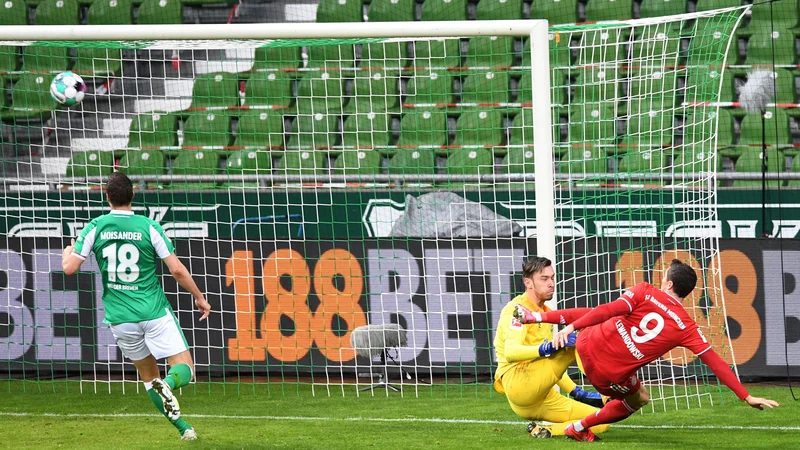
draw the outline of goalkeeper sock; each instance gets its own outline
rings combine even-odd
[[[167,417],[163,406],[163,402],[160,396],[155,391],[153,388],[152,383],[148,382],[143,382],[146,389],[148,396],[159,412],[166,417]],[[181,435],[182,436],[185,431],[192,428],[182,417],[174,422],[170,421],[174,427],[178,430]]]
[[[168,376],[164,380],[172,390],[188,385],[192,377],[192,371],[190,366],[186,364],[177,364],[168,371]]]
[[[586,417],[580,421],[580,423],[575,425],[575,430],[580,432],[583,429],[593,427],[597,425],[614,423],[623,420],[633,414],[637,410],[630,406],[627,402],[623,400],[616,399],[610,401],[601,409],[594,414]]]
[[[570,309],[550,311],[541,313],[541,322],[565,325],[568,325],[590,312],[594,308],[570,308]]]

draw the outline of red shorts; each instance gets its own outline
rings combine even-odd
[[[594,361],[591,350],[592,346],[590,339],[591,334],[587,328],[578,333],[576,348],[586,376],[600,394],[614,398],[624,398],[638,391],[641,385],[640,380],[636,377],[635,373],[618,379],[619,377],[606,374],[601,366]]]

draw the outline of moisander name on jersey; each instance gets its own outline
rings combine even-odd
[[[122,231],[108,231],[100,233],[100,240],[128,240],[141,241],[143,236],[142,232]]]

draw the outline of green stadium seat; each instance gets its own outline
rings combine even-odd
[[[734,121],[734,117],[730,110],[721,108],[717,111],[718,118],[717,147],[723,151],[719,152],[724,156],[728,156],[725,152],[724,148],[732,148],[735,140]]]
[[[376,112],[382,113],[396,111],[399,109],[400,101],[400,80],[398,74],[394,74],[381,71],[358,71],[352,86],[352,90],[353,98],[349,101],[347,106],[344,110],[345,114]]]
[[[420,147],[433,148],[438,152],[443,151],[442,147],[447,143],[448,136],[447,125],[447,114],[443,111],[435,109],[424,109],[420,108],[411,110],[405,113],[401,121],[400,128],[400,136],[397,145],[400,148],[413,148],[415,149]]]
[[[530,19],[547,19],[550,25],[563,24],[570,24],[578,22],[578,0],[536,0],[531,4]]]
[[[451,152],[446,161],[446,173],[451,176],[466,175],[475,175],[492,174],[494,171],[494,157],[491,151],[487,149],[456,149]],[[455,184],[463,184],[456,179]]]
[[[332,168],[331,173],[335,175],[376,175],[381,173],[382,167],[382,156],[380,152],[376,150],[365,150],[345,150],[337,157]]]
[[[444,70],[439,70],[435,71],[417,71],[409,81],[407,85],[407,94],[404,104],[426,105],[447,104],[454,103],[453,86],[454,76],[450,73]]]
[[[657,108],[648,109],[646,104],[641,104],[639,109],[631,107],[627,121],[627,132],[621,146],[621,150],[629,152],[643,152],[672,145],[675,128],[675,114],[673,109],[666,110]]]
[[[350,44],[343,44],[341,45],[323,45],[309,46],[308,55],[308,66],[311,68],[320,68],[329,69],[350,68],[355,67],[355,54],[354,45]]]
[[[283,175],[321,175],[325,173],[325,152],[318,152],[302,150],[300,151],[291,150],[283,153],[277,168],[277,173]]]
[[[259,48],[255,50],[253,72],[272,70],[280,70],[287,71],[290,73],[297,74],[300,73],[295,70],[301,66],[301,46],[293,46],[295,47]]]
[[[389,175],[401,175],[420,174],[433,175],[436,171],[436,156],[434,150],[430,149],[398,149],[390,160],[388,170]]]
[[[362,56],[360,60],[360,67],[384,67],[388,69],[400,69],[408,66],[409,60],[408,42],[386,42],[382,43],[371,43],[362,45]]]
[[[752,31],[757,33],[763,30],[772,30],[773,28],[777,30],[786,30],[797,27],[798,23],[800,8],[797,0],[782,0],[767,4],[760,4],[760,2],[754,2],[749,24],[745,27],[744,32]]]
[[[648,18],[683,14],[687,12],[687,0],[642,0],[640,8],[640,18]]]
[[[647,27],[633,42],[631,52],[634,65],[662,66],[678,66],[682,61],[683,55],[681,51],[681,31],[678,23],[669,23],[665,26]]]
[[[567,67],[571,65],[573,60],[569,39],[560,37],[557,38],[555,34],[550,34],[550,41],[549,49],[550,57],[550,63],[551,67]],[[531,67],[531,53],[530,40],[526,39],[523,44],[522,59],[521,65],[524,67]]]
[[[633,19],[633,0],[589,0],[586,7],[586,20],[590,22],[621,20]]]
[[[794,34],[787,30],[777,30],[773,32],[766,29],[753,34],[748,41],[745,64],[752,65],[765,65],[772,66],[774,57],[774,64],[779,65],[794,65],[797,61],[797,54],[795,44],[796,39]]]
[[[674,71],[663,71],[659,68],[641,70],[631,74],[628,83],[630,94],[629,103],[635,106],[635,109],[641,109],[639,105],[645,105],[659,104],[666,108],[671,108],[681,93],[680,83]]]
[[[316,113],[312,115],[302,115],[298,116],[293,124],[289,139],[288,148],[294,150],[332,150],[337,145],[339,140],[338,123],[339,115],[327,115],[320,113]]]
[[[508,174],[535,174],[535,156],[532,148],[518,148],[509,148],[507,153],[501,163],[503,173]],[[512,183],[513,185],[521,185],[519,183]],[[522,185],[526,185],[530,183],[523,183]]]
[[[238,81],[235,74],[220,72],[209,73],[196,78],[193,85],[191,109],[215,107],[213,108],[238,107],[240,103]]]
[[[608,172],[608,158],[604,150],[596,147],[586,146],[587,147],[574,146],[569,148],[566,155],[562,159],[559,165],[561,173],[576,174],[603,174]]]
[[[372,0],[368,12],[369,22],[409,21],[414,21],[416,17],[416,0]]]
[[[446,68],[457,67],[461,67],[461,48],[458,39],[449,39],[437,40],[415,41],[414,48],[415,67],[420,68],[427,68],[435,72]]]
[[[421,14],[422,21],[460,21],[468,19],[467,0],[426,0],[423,4]]]
[[[7,111],[4,110],[9,106],[8,99],[8,81],[4,77],[0,76],[0,118],[4,118],[3,114]]]
[[[132,18],[132,6],[129,0],[94,0],[88,10],[88,25],[128,25],[133,23]]]
[[[213,112],[198,112],[189,115],[188,119],[184,123],[182,148],[192,150],[210,150],[221,151],[226,150],[230,143],[232,133],[231,122],[231,117],[223,111],[215,111]]]
[[[742,6],[742,0],[696,0],[696,11],[707,11],[716,9],[725,8],[737,7]]]
[[[763,164],[762,159],[762,150],[758,148],[753,148],[749,149],[745,149],[741,156],[736,161],[735,168],[735,172],[740,173],[761,173]],[[767,173],[785,172],[785,159],[782,152],[772,149],[768,149],[767,168]],[[760,179],[756,180],[734,180],[733,187],[761,187],[763,182]],[[784,185],[784,180],[767,180],[766,184],[768,188],[775,188]]]
[[[20,66],[20,54],[17,47],[13,46],[0,46],[0,73],[6,74],[10,72],[14,72],[18,70]]]
[[[463,112],[458,119],[456,125],[456,134],[453,145],[457,147],[468,146],[499,147],[503,142],[505,135],[505,129],[503,126],[503,116],[500,111],[493,109],[486,109],[484,110],[467,110]]]
[[[717,170],[714,166],[714,155],[708,144],[705,148],[699,147],[692,151],[686,150],[680,153],[676,154],[670,169],[676,173],[684,173],[707,172]]]
[[[267,151],[245,150],[240,150],[229,155],[226,162],[226,175],[270,175],[272,164],[271,153]],[[229,180],[225,183],[225,187],[232,188],[259,188],[259,181],[254,181]]]
[[[113,152],[109,151],[92,150],[83,152],[74,152],[67,165],[66,176],[80,178],[84,177],[107,176],[113,172],[114,160]]]
[[[34,25],[79,25],[79,6],[77,1],[73,0],[43,0],[36,8],[34,20]]]
[[[791,171],[795,173],[796,173],[800,172],[800,157],[796,156],[792,159],[791,167]],[[789,180],[788,186],[792,187],[800,187],[800,180]]]
[[[234,144],[234,148],[241,148],[245,150],[253,149],[257,148],[271,150],[281,149],[285,147],[284,134],[284,116],[278,113],[259,110],[245,111],[241,116],[239,116]]]
[[[577,54],[577,65],[596,65],[600,64],[615,65],[620,65],[627,64],[629,60],[628,48],[627,47],[629,40],[624,33],[630,29],[602,29],[593,31],[587,31],[581,35]]]
[[[68,53],[68,49],[64,47],[40,47],[26,46],[23,52],[23,70],[29,72],[60,72],[65,70],[69,67]]]
[[[523,0],[483,0],[477,4],[476,17],[479,20],[518,20],[523,19]]]
[[[666,161],[666,157],[663,151],[659,149],[654,149],[650,150],[644,149],[632,149],[623,155],[619,163],[618,172],[623,174],[644,173],[653,172],[658,173],[664,170]]]
[[[563,80],[556,79],[560,74],[560,72],[552,73],[551,82],[550,103],[554,106],[567,105],[567,100],[565,94],[566,90]],[[518,84],[518,91],[517,102],[525,104],[522,106],[530,106],[532,103],[533,97],[531,72],[524,72]]]
[[[150,113],[143,113],[133,117],[131,122],[129,135],[128,148],[132,148],[153,149],[161,147],[174,147],[178,145],[178,140],[177,129],[178,131],[177,117],[165,112],[154,112]]]
[[[514,61],[514,38],[506,36],[477,36],[469,40],[466,64],[469,67],[484,67],[491,70],[500,67],[509,67],[513,65]]]
[[[220,171],[220,153],[212,150],[182,150],[175,159],[173,163],[171,173],[173,176],[173,181],[170,185],[170,189],[177,190],[209,190],[216,188],[216,183],[204,181],[192,181],[180,178],[187,176],[210,175],[218,175]]]
[[[50,117],[52,112],[58,105],[53,99],[50,94],[49,87],[49,77],[38,74],[27,74],[21,76],[14,85],[11,92],[11,106],[3,113],[3,117],[18,120],[26,119],[39,120],[44,120]]]
[[[121,49],[88,48],[79,48],[77,52],[75,64],[72,71],[80,75],[86,77],[106,77],[121,74],[122,62]]]
[[[2,14],[0,14],[0,26],[7,25],[28,25],[28,5],[22,0],[4,0],[2,6]]]
[[[522,109],[520,113],[516,115],[509,129],[510,133],[509,142],[509,146],[521,147],[523,146],[527,148],[533,146],[534,139],[533,116],[533,109],[527,107]]]
[[[617,68],[610,67],[599,69],[586,68],[579,71],[572,90],[573,103],[606,102],[616,102],[621,99],[622,83],[622,77]]]
[[[119,162],[119,171],[129,176],[165,175],[167,170],[164,153],[159,150],[135,150],[127,149]],[[166,180],[160,180],[157,182],[146,182],[147,185],[159,186],[164,184]]]
[[[343,137],[342,146],[346,149],[372,149],[377,148],[381,150],[389,145],[391,130],[391,118],[389,115],[377,113],[361,113],[348,117],[343,126]]]
[[[179,24],[183,23],[183,4],[178,0],[144,0],[139,7],[137,20],[137,24]]]
[[[316,12],[316,22],[359,22],[363,21],[362,4],[362,0],[320,0]]]
[[[601,146],[606,150],[616,152],[615,146],[617,130],[616,121],[616,113],[614,105],[602,104],[589,104],[573,107],[570,112],[569,143],[578,145],[587,144],[594,147]]]
[[[297,90],[297,98],[296,109],[299,114],[317,114],[315,113],[327,114],[340,113],[345,101],[343,94],[344,82],[339,71],[329,71],[327,72],[312,72],[301,78]]]
[[[783,109],[769,108],[764,115],[765,120],[766,138],[766,142],[773,150],[776,146],[788,146],[792,144],[789,117]],[[754,113],[748,113],[742,120],[740,126],[740,137],[739,142],[740,146],[747,146],[755,148],[760,148],[762,144],[762,131],[760,114]],[[745,148],[743,152],[749,151]]]
[[[505,71],[490,71],[492,72],[478,73],[469,76],[464,79],[462,87],[461,103],[507,103],[509,100],[509,74]]]
[[[267,106],[288,107],[292,100],[292,88],[293,78],[288,74],[284,72],[255,72],[248,80],[245,87],[245,100],[244,105],[250,107],[258,106],[260,107]]]

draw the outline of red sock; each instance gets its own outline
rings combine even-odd
[[[614,423],[623,420],[633,414],[636,410],[629,406],[627,402],[623,400],[616,399],[610,401],[601,409],[594,414],[586,417],[579,422],[585,428],[590,428],[597,425]]]
[[[594,308],[569,308],[571,309],[558,310],[542,313],[542,322],[555,324],[568,325],[590,312]]]

